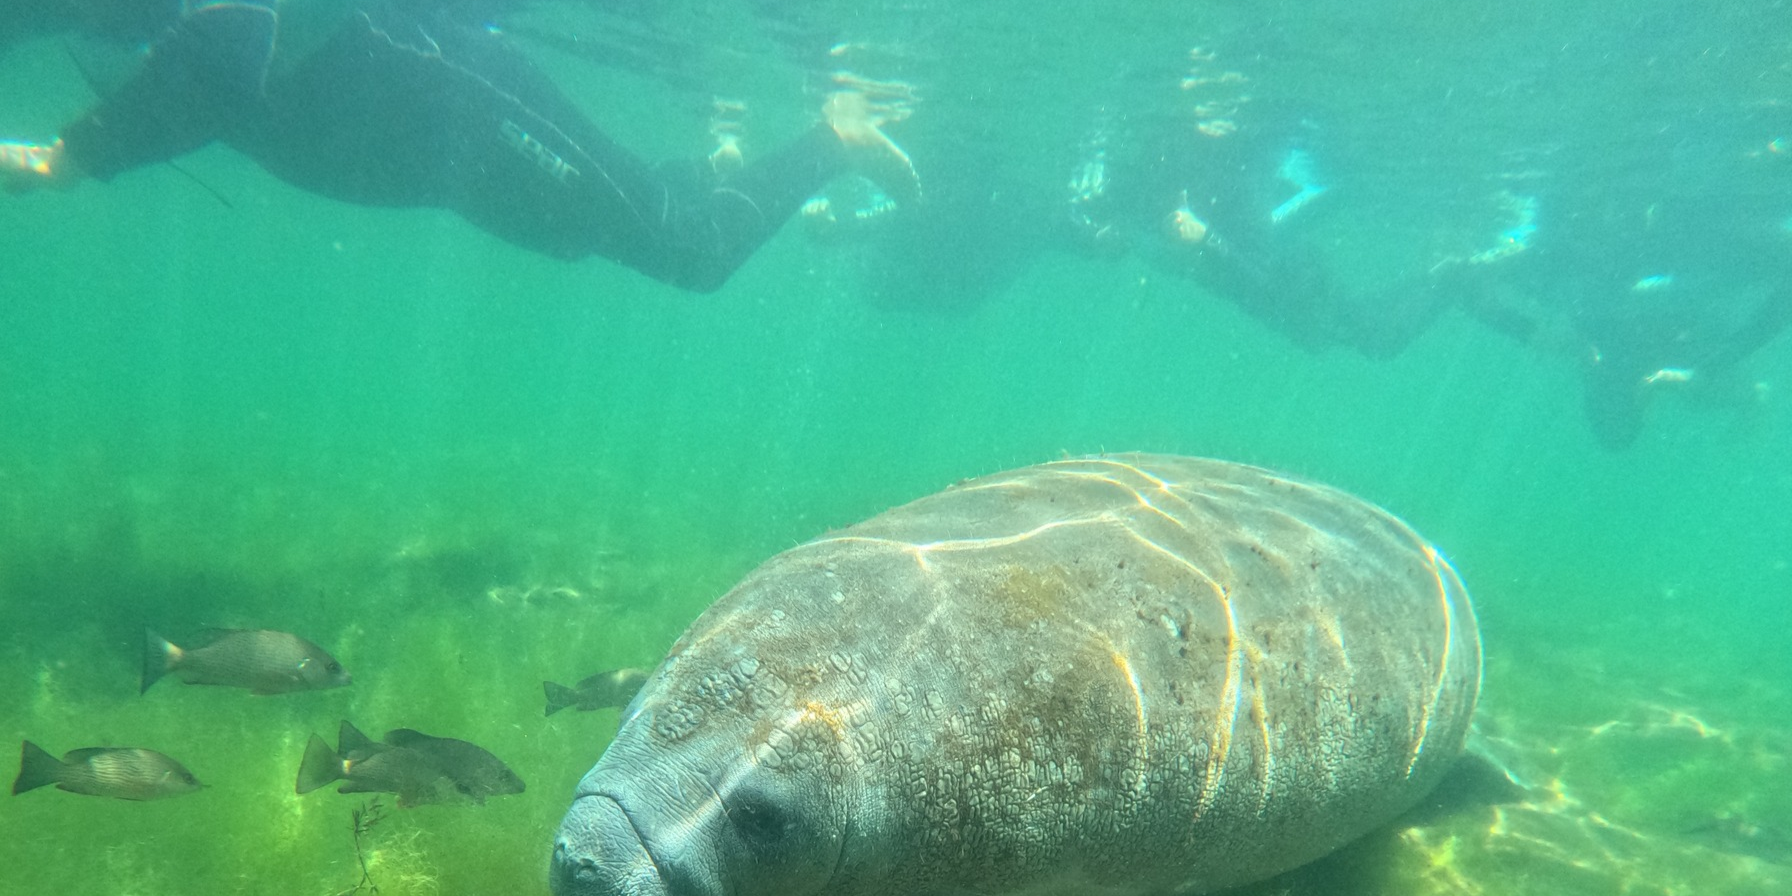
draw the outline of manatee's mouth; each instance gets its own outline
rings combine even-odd
[[[671,890],[632,817],[614,796],[595,792],[577,797],[564,819],[555,842],[550,879],[554,896],[666,896]]]

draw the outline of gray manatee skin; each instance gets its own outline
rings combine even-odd
[[[1480,683],[1480,645],[1469,599],[1450,563],[1402,522],[1349,494],[1245,465],[1170,456],[1120,455],[1045,464],[971,480],[773,557],[715,603],[683,635],[628,710],[615,740],[580,784],[556,841],[550,878],[558,896],[895,896],[1202,893],[1266,877],[1316,858],[1390,820],[1423,797],[1461,752]]]

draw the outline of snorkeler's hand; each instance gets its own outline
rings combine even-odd
[[[0,187],[9,193],[19,194],[43,187],[65,189],[80,179],[73,163],[66,157],[63,142],[59,139],[50,145],[15,141],[0,141]]]
[[[897,82],[877,82],[841,74],[835,77],[840,89],[830,92],[822,107],[823,116],[850,154],[855,171],[873,181],[899,202],[916,202],[922,197],[919,178],[910,156],[881,129],[886,125],[902,121],[910,115],[915,97],[910,86]]]

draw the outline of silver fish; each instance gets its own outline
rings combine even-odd
[[[245,688],[258,695],[264,695],[341,687],[351,684],[351,676],[333,656],[312,642],[291,633],[268,630],[224,630],[203,646],[183,649],[147,628],[140,694],[165,675],[173,671],[187,683]]]
[[[20,771],[11,789],[14,795],[52,784],[67,792],[139,801],[160,799],[194,792],[204,787],[181,763],[156,751],[139,748],[86,748],[69,751],[60,760],[30,741],[23,741]]]
[[[631,667],[595,673],[570,687],[551,682],[543,682],[546,699],[545,715],[552,715],[565,708],[574,707],[582,711],[624,707],[630,702],[647,679],[648,671]]]

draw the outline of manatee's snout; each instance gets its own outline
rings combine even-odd
[[[631,819],[615,799],[606,795],[583,795],[576,799],[564,819],[555,842],[550,879],[554,896],[667,896],[668,890],[658,868]]]

